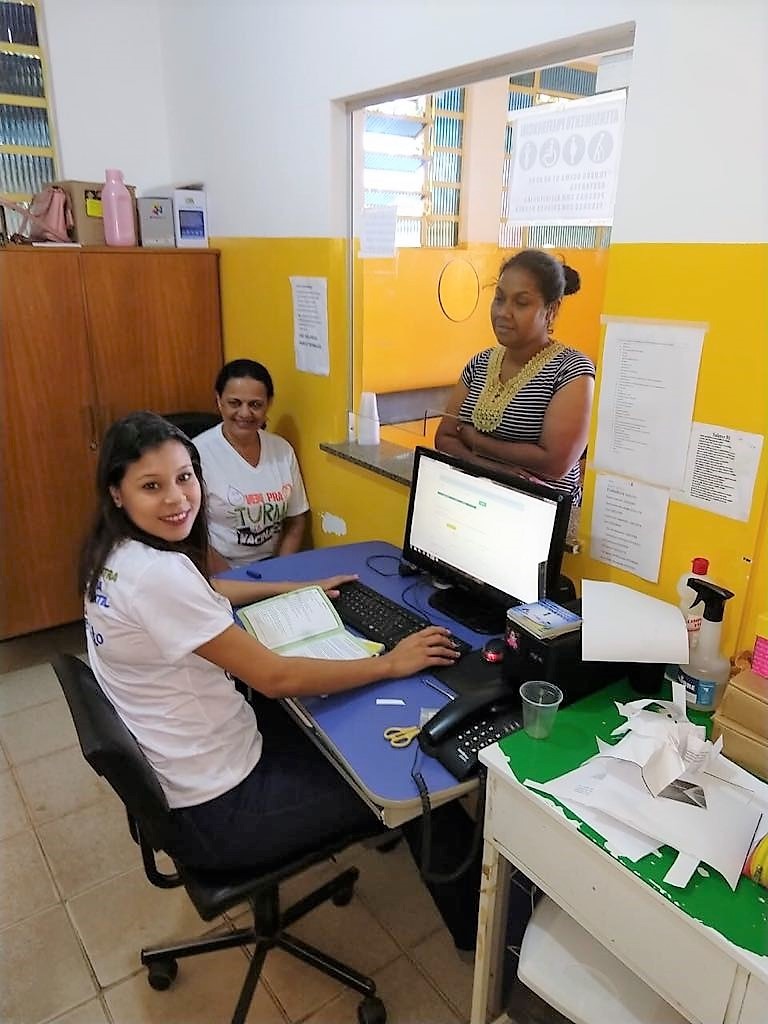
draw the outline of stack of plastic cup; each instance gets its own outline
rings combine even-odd
[[[560,688],[550,682],[538,680],[524,682],[520,688],[520,695],[522,700],[523,720],[523,726],[526,733],[534,739],[544,739],[548,737],[552,730],[557,712],[564,695]]]

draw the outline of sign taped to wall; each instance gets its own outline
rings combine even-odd
[[[513,163],[507,199],[507,223],[532,226],[557,225],[562,226],[585,225],[608,226],[612,223],[625,114],[625,95],[623,91],[572,101],[563,101],[514,112],[511,118],[514,126]]]

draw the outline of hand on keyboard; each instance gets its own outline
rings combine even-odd
[[[334,598],[339,596],[339,588],[344,585],[358,580],[358,576],[347,574],[345,575],[338,575],[313,581],[305,584],[301,584],[301,586],[317,586],[323,589],[329,597]]]
[[[448,630],[442,627],[430,626],[401,640],[392,651],[381,657],[389,664],[391,678],[401,678],[413,675],[430,667],[447,666],[456,662],[460,655]]]

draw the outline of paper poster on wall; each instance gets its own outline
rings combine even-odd
[[[527,225],[608,225],[612,223],[624,122],[625,92],[621,91],[574,101],[557,102],[510,113],[509,118],[514,126],[513,153],[514,157],[504,210],[508,223]]]
[[[392,258],[395,254],[395,244],[397,221],[397,206],[387,206],[385,207],[365,207],[362,213],[360,225],[360,241],[359,258]]]
[[[703,340],[707,329],[705,324],[678,324],[649,321],[609,319],[606,324],[594,460],[594,468],[670,489],[682,489]]]
[[[606,564],[623,569],[651,582],[658,582],[660,562],[667,514],[669,496],[667,491],[633,480],[598,473],[596,479],[590,545],[591,557]]]
[[[328,337],[327,291],[327,279],[316,277],[290,277],[293,306],[295,362],[297,370],[328,376],[330,372]]]
[[[692,425],[683,489],[671,495],[671,499],[744,522],[749,519],[755,482],[763,444],[763,436],[702,423]]]

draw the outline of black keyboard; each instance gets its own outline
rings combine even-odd
[[[333,603],[344,624],[354,629],[366,638],[383,644],[387,650],[391,650],[402,639],[432,624],[425,618],[404,608],[396,602],[362,583],[355,581],[341,585],[339,595]],[[451,640],[461,655],[471,651],[471,645],[454,636]]]

